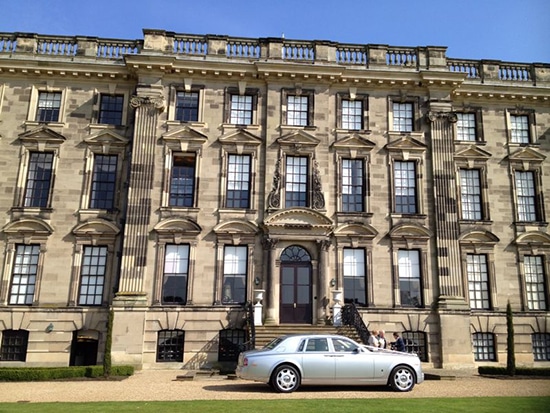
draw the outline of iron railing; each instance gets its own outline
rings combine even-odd
[[[354,303],[350,303],[344,305],[342,309],[342,323],[345,325],[354,327],[360,339],[364,344],[368,343],[369,336],[369,332],[355,304]]]
[[[248,301],[245,305],[245,328],[247,335],[247,339],[244,344],[245,350],[255,349],[255,343],[256,335],[254,321],[254,306],[252,302]]]

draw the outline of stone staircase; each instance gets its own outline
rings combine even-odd
[[[256,335],[255,344],[255,348],[259,349],[263,347],[275,338],[283,335],[294,334],[337,334],[346,336],[358,342],[361,342],[354,328],[350,326],[340,326],[338,327],[330,325],[317,325],[295,324],[286,324],[284,325],[270,325],[256,326],[255,329]]]

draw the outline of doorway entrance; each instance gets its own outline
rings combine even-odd
[[[281,256],[281,265],[280,318],[280,323],[295,324],[312,324],[312,319],[311,268],[311,258],[308,252],[304,248],[297,246],[290,246],[284,250]]]
[[[98,334],[96,331],[86,330],[82,330],[78,331],[74,331],[71,345],[70,366],[89,366],[97,364],[98,348]]]

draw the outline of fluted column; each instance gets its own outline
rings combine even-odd
[[[267,281],[265,311],[266,316],[265,319],[265,324],[275,324],[277,319],[278,319],[276,305],[278,305],[277,294],[277,290],[280,284],[276,282],[277,267],[276,260],[276,246],[279,240],[267,237],[263,240],[264,248],[268,254]]]
[[[130,297],[145,296],[144,287],[144,280],[147,268],[147,245],[150,228],[151,208],[151,193],[153,186],[153,180],[156,134],[158,114],[162,111],[164,104],[163,98],[159,96],[138,96],[131,97],[130,105],[136,110],[128,194],[128,198],[124,239],[118,297],[126,299]]]
[[[457,306],[461,307],[465,304],[460,257],[458,211],[457,188],[454,164],[454,145],[453,124],[457,119],[456,114],[450,112],[450,107],[438,108],[433,108],[428,114],[428,118],[431,123],[431,130],[434,189],[437,266],[440,292],[439,303],[440,307]]]
[[[317,292],[318,299],[316,303],[317,305],[317,324],[321,325],[326,323],[327,314],[326,310],[330,301],[328,297],[328,284],[327,277],[328,255],[328,250],[331,244],[329,240],[320,240],[318,243],[319,256],[318,271],[318,294]]]

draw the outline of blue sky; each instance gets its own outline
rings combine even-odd
[[[342,43],[373,44],[386,44],[394,46],[447,46],[447,57],[469,59],[493,59],[511,62],[539,62],[550,63],[550,0],[317,0],[136,0],[132,1],[108,0],[0,0],[0,32],[26,32],[43,34],[96,36],[101,38],[132,39],[142,38],[142,28],[161,29],[178,33],[203,34],[217,34],[241,37],[282,37],[303,40],[329,40]]]

